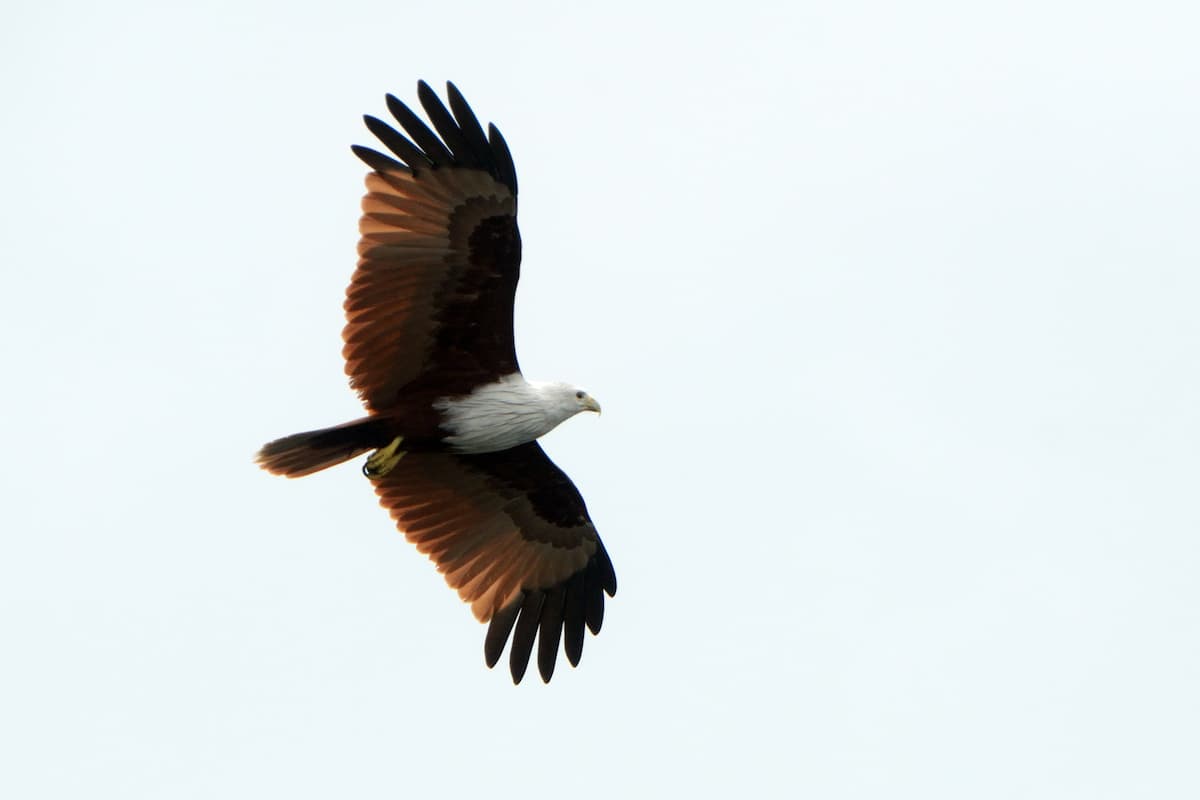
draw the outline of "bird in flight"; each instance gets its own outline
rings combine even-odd
[[[417,94],[432,128],[396,97],[387,95],[387,107],[404,133],[375,117],[365,116],[366,126],[392,154],[356,145],[352,150],[370,167],[359,226],[358,263],[345,296],[344,368],[368,411],[365,417],[337,426],[285,436],[261,447],[256,462],[272,474],[301,477],[369,453],[362,470],[405,537],[430,558],[480,622],[489,622],[483,649],[488,668],[497,664],[508,641],[512,681],[521,682],[537,640],[537,666],[546,683],[554,672],[560,641],[572,667],[580,662],[586,629],[598,634],[604,617],[604,595],[615,596],[616,576],[578,490],[545,453],[536,440],[581,411],[601,412],[599,404],[585,391],[568,383],[527,381],[519,368],[514,345],[513,312],[522,246],[517,223],[517,179],[509,147],[494,124],[485,132],[458,88],[447,83],[448,108],[423,80]]]

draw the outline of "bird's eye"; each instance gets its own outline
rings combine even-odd
[[[577,391],[574,396],[578,399],[583,399],[585,395],[586,394],[582,391]]]

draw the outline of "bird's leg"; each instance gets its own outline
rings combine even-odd
[[[398,449],[404,438],[398,436],[389,444],[385,447],[377,450],[368,458],[363,468],[363,474],[369,478],[378,479],[388,474],[406,453]]]

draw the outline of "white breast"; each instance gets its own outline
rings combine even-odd
[[[484,453],[509,449],[534,440],[547,433],[575,412],[569,413],[543,391],[543,384],[529,383],[517,372],[494,383],[481,386],[465,396],[441,398],[434,403],[434,408],[443,413],[442,427],[449,433],[443,440],[455,451],[465,453]]]

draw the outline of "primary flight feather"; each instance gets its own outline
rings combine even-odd
[[[372,116],[364,117],[367,127],[393,155],[355,145],[353,150],[373,171],[367,176],[360,223],[359,262],[346,293],[345,367],[369,414],[360,420],[276,439],[259,450],[257,463],[272,473],[298,478],[371,452],[362,469],[403,534],[433,561],[480,621],[490,623],[485,639],[485,662],[493,667],[509,641],[509,666],[514,683],[523,678],[536,640],[538,672],[548,682],[553,674],[560,642],[573,667],[581,657],[585,628],[597,633],[602,625],[605,593],[615,595],[616,575],[575,485],[549,459],[536,440],[576,413],[601,409],[586,391],[562,382],[527,382],[519,369],[514,346],[513,307],[522,253],[517,220],[517,179],[509,148],[494,124],[485,131],[456,86],[447,83],[449,110],[423,81],[417,93],[432,129],[401,101],[388,94],[387,107],[405,133]]]

